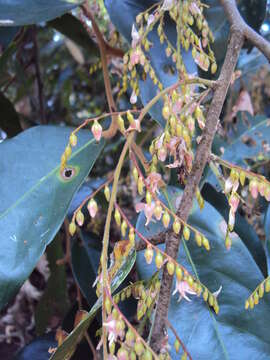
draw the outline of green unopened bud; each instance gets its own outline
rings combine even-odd
[[[147,248],[144,253],[145,261],[146,259],[147,264],[151,264],[153,257],[153,255],[154,253],[152,248],[151,245],[148,245]]]
[[[146,203],[149,205],[151,205],[152,199],[151,193],[147,190],[146,193]]]
[[[183,231],[183,235],[185,240],[188,241],[190,237],[190,231],[188,227],[188,226],[185,225]]]
[[[170,217],[167,211],[165,211],[164,215],[163,213],[162,221],[165,228],[168,228],[170,221]]]
[[[121,226],[121,233],[123,237],[125,237],[127,228],[127,224],[125,220],[123,220]]]
[[[247,299],[245,302],[245,309],[247,310],[249,307],[249,301]]]
[[[128,109],[127,114],[127,118],[131,125],[134,121],[134,117],[130,111]]]
[[[172,276],[173,275],[175,270],[175,266],[173,262],[172,261],[168,261],[166,266],[167,268],[167,270],[169,274],[170,275]]]
[[[124,119],[123,118],[121,115],[118,115],[117,120],[118,127],[121,132],[124,133],[125,131]]]
[[[143,195],[144,189],[144,183],[142,177],[139,177],[137,185],[138,189],[138,191],[139,195]]]
[[[134,179],[137,184],[138,181],[138,177],[139,177],[137,168],[135,166],[132,171],[132,174]]]
[[[69,140],[70,143],[72,147],[75,147],[77,144],[77,138],[76,134],[72,133],[71,134]]]
[[[72,221],[69,225],[69,232],[72,237],[75,233],[76,231],[76,226],[75,222]]]
[[[253,296],[255,306],[256,305],[259,303],[259,296],[257,292],[258,291],[256,291]]]
[[[259,297],[262,298],[264,294],[264,284],[262,284],[264,283],[260,284],[259,289]]]
[[[181,281],[183,277],[183,273],[182,269],[178,266],[177,266],[175,271],[176,275],[178,281]]]
[[[188,353],[184,352],[181,357],[181,360],[187,360],[187,354]]]
[[[118,350],[117,354],[117,358],[120,359],[128,359],[129,353],[128,355],[128,351],[124,348],[122,347]]]
[[[126,341],[128,345],[133,346],[133,344],[135,340],[135,336],[132,330],[130,329],[129,328],[126,334]]]
[[[111,342],[109,345],[109,350],[111,355],[113,355],[115,352],[115,342]]]
[[[210,249],[210,245],[208,239],[204,236],[203,235],[202,243],[206,250],[209,251]]]
[[[212,63],[211,68],[211,73],[214,74],[216,73],[217,69],[217,65],[214,61],[214,63]]]
[[[161,218],[162,212],[162,208],[159,202],[157,202],[155,207],[154,210],[154,214],[157,220],[160,220]]]
[[[163,263],[163,257],[161,253],[159,252],[157,252],[155,259],[155,263],[157,268],[160,269],[162,267]]]
[[[196,232],[195,235],[195,240],[198,246],[201,247],[202,243],[202,238],[201,234],[200,234]]]
[[[121,217],[120,213],[118,209],[115,209],[114,217],[117,225],[120,226],[121,224]]]
[[[107,314],[110,314],[111,313],[112,305],[110,300],[107,296],[105,299],[105,307]]]
[[[210,306],[213,306],[214,302],[214,298],[212,294],[209,294],[208,298],[208,302]]]
[[[65,150],[65,153],[66,159],[69,159],[70,155],[71,157],[72,149],[70,145],[68,145]]]
[[[203,293],[203,298],[205,302],[209,299],[208,298],[209,293],[207,289],[205,289]]]
[[[180,349],[180,343],[177,338],[174,343],[174,347],[176,352],[178,353]]]
[[[110,198],[110,190],[107,184],[104,189],[104,195],[107,201],[109,202]]]
[[[179,233],[181,229],[181,225],[180,221],[176,219],[173,224],[173,232],[174,230],[175,234],[179,234]]]
[[[133,228],[130,228],[129,233],[129,240],[132,245],[134,245],[135,241],[135,233]]]
[[[142,359],[145,360],[152,360],[152,352],[151,354],[150,350],[146,349],[143,355]]]
[[[252,296],[250,296],[249,301],[249,305],[250,309],[253,309],[254,307],[254,301]]]
[[[232,243],[232,241],[229,235],[230,234],[227,234],[225,240],[225,246],[227,250],[230,250]]]
[[[168,120],[170,115],[170,110],[168,105],[164,105],[162,110],[162,114],[165,119]]]
[[[144,351],[144,347],[140,340],[137,340],[134,346],[134,349],[137,355],[140,356],[142,355]]]
[[[84,222],[84,216],[82,212],[81,211],[80,209],[76,214],[76,221],[79,226],[82,226]]]

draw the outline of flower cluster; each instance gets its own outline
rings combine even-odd
[[[264,281],[259,284],[259,285],[245,302],[245,309],[247,310],[248,308],[253,309],[255,305],[257,305],[258,304],[260,299],[263,297],[265,292],[270,292],[270,277],[267,277]]]

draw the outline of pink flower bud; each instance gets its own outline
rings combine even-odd
[[[137,96],[134,90],[133,91],[130,98],[130,102],[131,104],[135,104],[137,101]]]
[[[258,184],[257,180],[253,179],[255,180],[251,180],[249,184],[249,190],[251,194],[251,195],[255,200],[258,196]]]
[[[229,199],[229,203],[231,208],[234,213],[235,213],[238,207],[239,203],[239,199],[235,193],[232,193]]]
[[[91,129],[92,132],[94,137],[98,143],[100,141],[102,134],[102,126],[95,120],[93,125]]]
[[[167,152],[165,148],[163,147],[161,147],[158,151],[158,159],[163,162],[165,161],[167,156]]]
[[[93,199],[91,199],[88,203],[87,207],[90,215],[93,219],[95,217],[98,210],[98,207],[96,201]]]

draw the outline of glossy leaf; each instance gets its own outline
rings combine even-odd
[[[55,353],[50,359],[53,360],[60,360],[64,359],[69,360],[82,338],[84,333],[88,328],[95,316],[97,311],[101,308],[102,304],[102,300],[100,297],[89,312],[88,316],[83,319],[79,324],[69,335]],[[131,250],[129,253],[127,258],[123,261],[122,265],[118,271],[117,271],[116,275],[112,280],[112,293],[116,290],[125,279],[131,270],[135,262],[136,258],[136,254],[135,250]]]
[[[61,33],[69,38],[77,44],[81,46],[91,53],[91,56],[99,56],[99,52],[98,48],[96,44],[90,37],[87,31],[79,20],[74,16],[70,14],[64,14],[64,15],[48,22],[48,26],[52,27]]]
[[[211,248],[209,253],[197,246],[193,238],[186,243],[201,281],[214,293],[221,285],[223,289],[218,297],[220,308],[219,316],[214,315],[201,298],[190,296],[191,302],[184,301],[177,302],[178,295],[173,296],[169,310],[169,319],[190,353],[193,359],[209,359],[214,360],[227,359],[234,360],[250,358],[266,360],[270,355],[270,340],[268,335],[270,328],[270,298],[267,293],[253,310],[245,310],[244,306],[246,298],[263,279],[262,274],[245,245],[236,234],[232,236],[232,247],[229,253],[224,246],[224,238],[226,226],[222,217],[211,205],[206,202],[203,212],[194,204],[189,223],[205,234],[209,240]],[[137,254],[137,266],[142,279],[149,278],[156,270],[154,265],[147,265],[144,258],[143,252]],[[158,223],[151,223],[146,229],[144,216],[140,215],[137,224],[137,229],[145,235],[150,236],[160,231],[163,227]],[[192,272],[192,268],[188,262],[182,246],[180,246],[179,262]],[[174,189],[168,189],[173,206],[178,196],[179,192]],[[173,350],[174,336],[169,332],[169,340]],[[171,355],[174,360],[180,358],[171,349]]]
[[[57,262],[58,260],[63,259],[64,255],[61,242],[61,237],[59,233],[58,233],[53,241],[47,248],[46,255],[50,272],[50,275],[44,292],[38,303],[38,304],[35,310],[35,331],[38,336],[44,334],[50,321],[53,316],[57,316],[58,318],[62,319],[66,313],[68,309],[69,303],[67,291],[66,273],[65,268],[65,264],[58,265]]]
[[[17,26],[33,24],[39,23],[45,21],[51,20],[62,15],[79,5],[84,1],[80,0],[14,0],[0,0],[0,26]]]
[[[103,142],[97,144],[88,130],[81,131],[78,136],[79,142],[73,153],[69,162],[70,170],[66,174],[71,176],[65,180],[59,172],[60,158],[68,142],[71,129],[67,128],[51,126],[39,126],[30,129],[11,139],[0,144],[1,157],[0,162],[1,175],[0,184],[0,225],[1,229],[0,240],[1,247],[0,262],[0,304],[2,308],[16,292],[31,272],[40,257],[59,229],[64,219],[73,196],[89,172],[96,160],[103,146]]]

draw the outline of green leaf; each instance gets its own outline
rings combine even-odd
[[[69,335],[64,341],[63,343],[52,356],[49,360],[67,360],[71,357],[75,350],[77,345],[81,340],[85,331],[87,330],[92,321],[96,315],[96,312],[101,308],[102,304],[102,298],[99,298],[88,314]],[[113,293],[120,285],[125,279],[131,270],[135,262],[136,258],[136,252],[133,248],[129,253],[127,257],[123,262],[116,275],[112,280],[111,288]]]
[[[71,252],[71,257],[72,271],[75,278],[81,290],[89,305],[89,306],[93,306],[97,299],[95,288],[92,287],[97,275],[100,253],[95,247],[97,243],[101,244],[100,239],[96,239],[92,236],[84,233],[81,237],[83,239],[83,243],[79,243],[78,240],[74,241]],[[96,266],[93,266],[93,260],[96,260]]]
[[[99,56],[99,51],[96,43],[92,40],[87,31],[79,20],[74,16],[70,14],[66,14],[58,18],[48,22],[48,25],[54,28],[61,33],[69,38],[77,44],[81,46],[89,52],[93,56]]]
[[[60,16],[73,9],[84,2],[81,0],[16,0],[0,0],[0,25],[5,26],[17,26],[33,24],[39,23],[44,21],[48,21]]]
[[[67,294],[65,264],[58,265],[57,260],[63,259],[64,255],[61,243],[61,237],[58,232],[53,242],[47,247],[46,255],[49,263],[50,275],[44,293],[39,301],[35,311],[35,331],[37,335],[41,335],[45,333],[47,327],[52,316],[56,316],[62,319],[68,310],[69,302]]]
[[[1,229],[0,240],[1,247],[0,262],[0,307],[3,307],[16,292],[29,275],[48,244],[50,243],[59,229],[64,219],[73,196],[89,172],[103,148],[103,140],[98,145],[88,131],[84,130],[78,134],[78,145],[75,149],[68,164],[71,170],[66,174],[71,176],[65,180],[60,173],[60,158],[68,142],[69,136],[72,129],[68,128],[51,126],[39,126],[30,129],[11,139],[0,144],[0,151],[1,155],[0,162],[1,175],[0,184],[0,225]]]
[[[20,133],[22,130],[19,119],[19,117],[13,105],[5,95],[1,92],[0,93],[0,107],[1,111],[0,128],[9,136],[7,137],[12,137]]]
[[[227,359],[234,360],[250,358],[264,360],[269,359],[270,353],[270,341],[269,337],[270,325],[270,297],[266,293],[254,310],[244,310],[245,300],[254,289],[263,279],[262,274],[245,245],[236,234],[232,236],[232,247],[230,252],[224,247],[224,221],[220,214],[206,201],[203,212],[194,204],[192,213],[188,222],[204,233],[209,240],[211,247],[210,253],[197,246],[193,237],[186,244],[200,279],[213,293],[222,285],[222,290],[218,298],[220,309],[219,316],[214,315],[201,298],[190,295],[192,301],[188,302],[183,299],[179,304],[178,295],[172,296],[168,317],[178,334],[190,353],[193,359],[209,359],[214,360]],[[139,252],[137,256],[137,267],[142,279],[149,278],[156,270],[154,265],[147,265],[143,253]],[[146,236],[151,236],[163,229],[161,224],[151,222],[146,229],[144,216],[140,215],[137,224],[137,229]],[[192,273],[192,268],[187,259],[183,245],[181,245],[178,261]],[[168,193],[174,206],[177,201],[179,190],[169,188]],[[169,340],[173,350],[174,337],[169,331]],[[174,360],[179,358],[172,349],[170,354]]]

